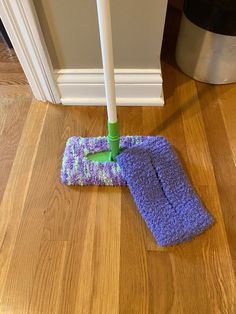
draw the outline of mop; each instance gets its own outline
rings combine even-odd
[[[177,244],[191,239],[205,230],[213,223],[213,219],[204,207],[199,198],[192,188],[176,155],[173,148],[165,138],[158,136],[119,136],[119,129],[117,117],[113,58],[110,7],[109,0],[97,0],[97,7],[103,66],[108,119],[108,136],[92,137],[85,138],[77,136],[72,137],[67,140],[62,162],[61,177],[62,183],[69,185],[128,185],[131,193],[142,217],[153,234],[158,244],[162,246]]]

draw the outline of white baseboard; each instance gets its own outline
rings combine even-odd
[[[132,106],[136,105],[139,106],[161,106],[164,104],[162,88],[162,79],[160,70],[146,69],[116,69],[115,74],[117,105]],[[103,77],[103,71],[100,69],[62,69],[60,70],[54,70],[55,78],[61,97],[62,104],[69,105],[105,105],[105,93]]]

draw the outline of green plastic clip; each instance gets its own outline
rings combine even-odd
[[[114,123],[109,123],[108,121],[108,137],[109,147],[109,151],[103,151],[95,153],[88,154],[87,157],[90,160],[101,162],[112,161],[116,161],[116,156],[119,154],[120,150],[120,146],[119,148],[120,142],[119,129],[118,122]]]
[[[120,139],[118,122],[114,123],[112,123],[108,122],[108,139],[110,151],[110,159],[113,161],[117,160],[116,159],[116,157],[119,153],[120,149]]]

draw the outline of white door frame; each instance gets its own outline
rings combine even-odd
[[[20,62],[36,99],[56,103],[79,105],[105,105],[105,93],[102,69],[64,69],[54,70],[49,55],[34,5],[32,0],[0,0],[0,15],[14,48]],[[164,104],[162,88],[162,80],[161,69],[115,69],[115,75],[117,102],[118,105],[137,105],[146,106],[150,105],[159,106]],[[162,27],[164,29],[164,21]]]
[[[32,0],[0,0],[0,15],[4,25],[10,38],[16,53],[28,80],[34,95],[38,100],[45,101],[49,101],[53,103],[60,103],[61,101],[57,85],[55,81],[52,64],[47,50],[34,6]]]

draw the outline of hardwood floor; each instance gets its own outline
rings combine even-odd
[[[235,302],[236,292],[235,279],[236,265],[236,84],[217,86],[196,82],[182,73],[174,63],[173,54],[179,17],[177,9],[169,7],[163,50],[162,61],[166,104],[164,108],[156,107],[118,107],[122,134],[165,135],[176,147],[193,184],[208,209],[216,219],[215,225],[205,233],[191,242],[164,249],[157,246],[152,236],[139,215],[128,189],[124,187],[65,187],[60,182],[61,160],[66,139],[71,135],[94,136],[106,134],[106,112],[104,107],[65,107],[35,101],[15,55],[0,44],[0,265],[0,313],[58,314],[89,313],[131,313],[140,314],[191,313],[236,314]]]

